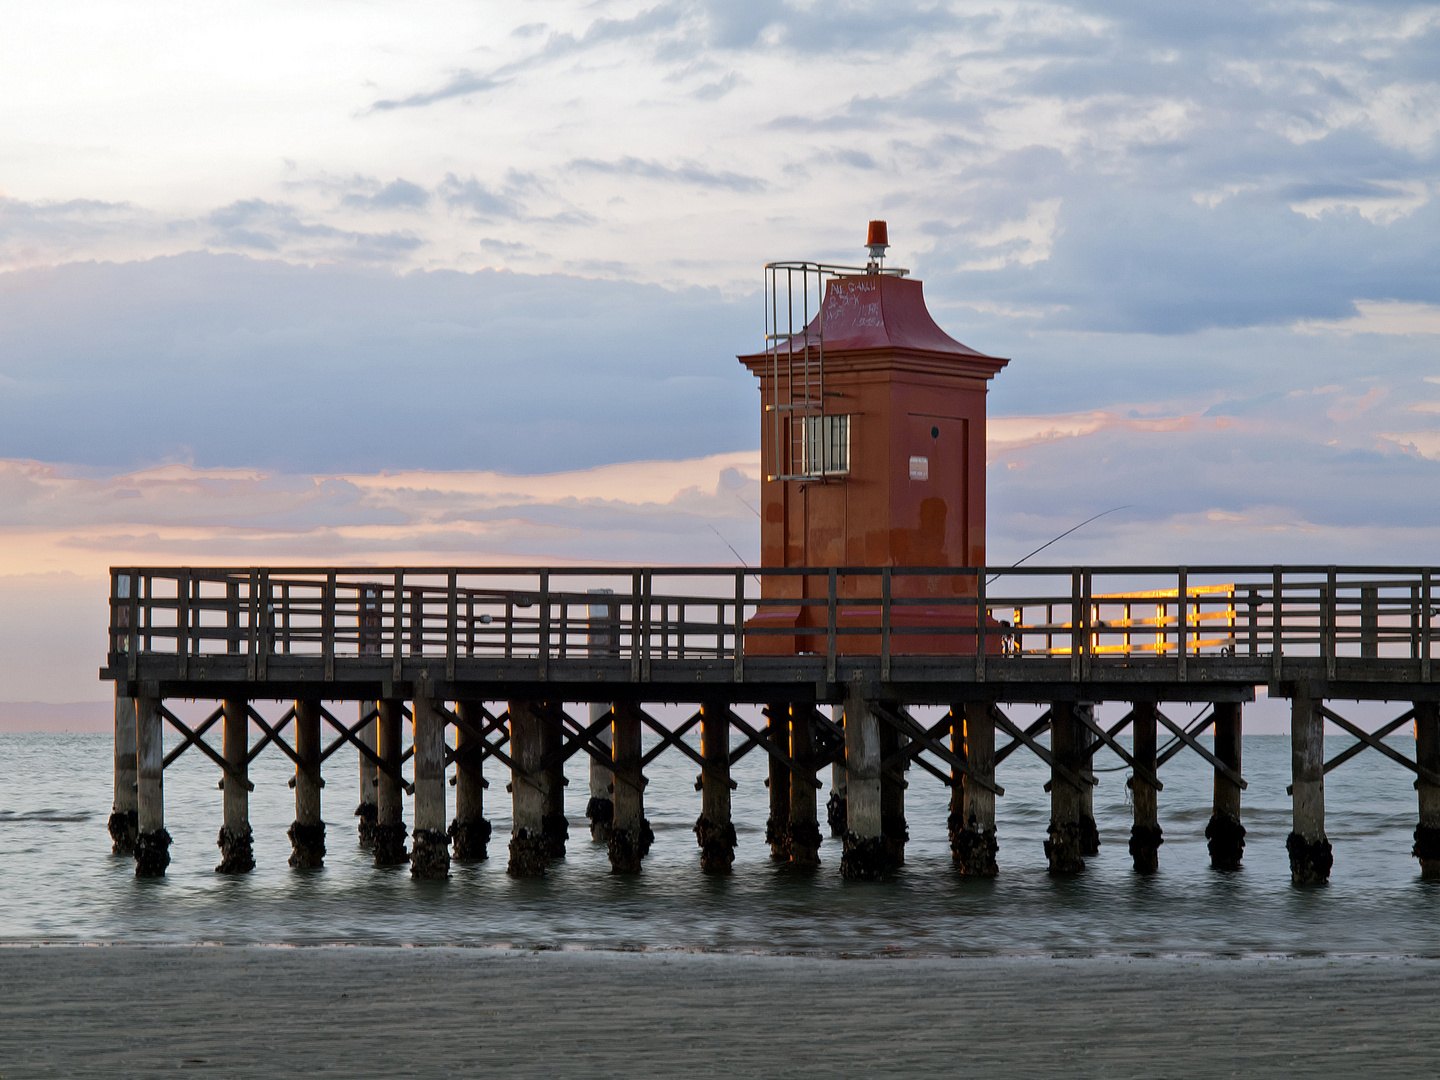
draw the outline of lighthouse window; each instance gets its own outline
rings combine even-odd
[[[849,472],[850,428],[849,415],[826,415],[804,418],[804,470],[809,475],[843,475]]]

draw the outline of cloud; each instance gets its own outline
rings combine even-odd
[[[664,182],[726,189],[739,192],[757,192],[766,185],[760,179],[726,170],[713,171],[693,162],[682,162],[674,166],[667,166],[655,161],[627,156],[611,161],[588,158],[576,159],[570,162],[569,168],[581,171],[624,176]]]
[[[304,219],[294,206],[253,199],[236,202],[211,212],[204,221],[213,228],[211,243],[225,249],[289,255],[296,258],[354,258],[363,261],[387,261],[405,256],[421,246],[422,240],[410,234],[398,232],[375,233],[345,230],[324,223]]]
[[[342,197],[342,204],[348,208],[372,211],[384,211],[400,209],[415,210],[422,209],[429,204],[430,193],[420,185],[398,178],[374,190],[365,192],[351,192]]]
[[[1354,304],[1355,316],[1342,319],[1301,321],[1294,326],[1296,332],[1306,334],[1330,333],[1348,336],[1356,334],[1399,335],[1427,335],[1440,334],[1440,305],[1394,301],[1356,300]]]

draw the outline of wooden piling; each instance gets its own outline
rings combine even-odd
[[[952,768],[951,809],[948,825],[954,866],[962,875],[970,877],[993,877],[998,874],[994,792],[982,786],[959,770]],[[993,783],[995,770],[994,722],[990,702],[968,702],[951,706],[950,714],[952,753],[966,763],[973,776]]]
[[[163,773],[164,764],[163,725],[158,697],[144,689],[136,698],[137,772],[137,832],[134,850],[137,877],[147,878],[163,876],[170,859],[168,852],[171,841],[164,822]]]
[[[546,776],[542,769],[543,743],[539,704],[528,701],[513,700],[508,703],[510,722],[509,752],[513,763],[511,785],[513,822],[507,873],[517,877],[543,876],[548,860],[543,825],[547,803],[545,790]]]
[[[858,684],[848,687],[844,708],[847,822],[841,865],[841,875],[848,879],[875,880],[887,873],[890,867],[882,830],[881,795],[881,753],[880,724]]]
[[[811,868],[820,866],[819,849],[822,840],[817,817],[817,788],[805,779],[815,777],[815,737],[811,705],[791,705],[789,712],[789,754],[804,776],[792,776],[791,780],[790,819],[788,858],[792,866]]]
[[[228,766],[223,775],[223,821],[217,841],[222,857],[215,869],[216,873],[241,874],[254,870],[253,839],[248,817],[248,787],[249,711],[246,699],[226,699],[223,703],[223,756]]]
[[[1094,815],[1094,787],[1088,784],[1080,789],[1079,798],[1080,851],[1082,856],[1099,855],[1100,839]],[[1091,730],[1078,720],[1081,715],[1094,722],[1094,704],[1086,702],[1076,703],[1076,720],[1080,751],[1077,759],[1085,775],[1093,775],[1093,760],[1095,748],[1100,743]]]
[[[410,861],[406,845],[406,829],[403,818],[402,786],[400,782],[400,772],[402,752],[403,701],[391,699],[378,701],[377,736],[377,754],[386,767],[377,771],[377,820],[373,835],[374,865],[378,867],[400,865]]]
[[[594,757],[590,757],[589,772],[589,797],[585,812],[590,825],[592,840],[601,843],[608,843],[614,812],[612,770]],[[602,719],[612,709],[609,703],[598,702],[590,704],[589,713],[592,724]],[[606,725],[596,736],[608,749],[612,744],[611,725]]]
[[[325,824],[321,815],[321,789],[323,785],[321,774],[321,704],[319,700],[303,699],[295,701],[295,751],[297,759],[295,777],[295,819],[288,832],[293,847],[288,865],[299,870],[323,867],[325,852]]]
[[[562,756],[564,737],[562,714],[563,706],[559,703],[550,703],[541,708],[542,761],[545,774],[545,791],[546,807],[542,828],[548,858],[561,859],[565,858],[568,829],[564,800],[566,781]]]
[[[358,843],[363,848],[372,848],[374,843],[374,833],[378,818],[378,768],[362,754],[359,758],[359,801],[354,814],[357,819]],[[362,725],[357,734],[359,741],[371,751],[378,753],[378,718],[372,718],[369,722]],[[358,720],[373,711],[378,711],[378,701],[362,700],[358,704]]]
[[[1323,735],[1323,717],[1308,685],[1296,684],[1291,701],[1293,828],[1287,840],[1293,883],[1301,886],[1323,884],[1328,880],[1333,863],[1333,852],[1325,834],[1324,820]]]
[[[608,842],[608,850],[613,874],[637,874],[653,839],[649,824],[644,815],[643,790],[645,781],[641,769],[641,722],[637,705],[618,702],[613,709],[612,740],[614,767],[614,817]]]
[[[1076,702],[1056,702],[1052,704],[1051,751],[1053,762],[1051,782],[1051,821],[1044,847],[1051,874],[1062,875],[1077,873],[1085,869],[1081,846],[1081,793],[1061,769],[1068,770],[1073,776],[1081,767],[1082,739],[1089,736],[1075,718]]]
[[[438,880],[448,879],[450,862],[448,838],[446,831],[445,720],[442,703],[429,693],[417,694],[412,703],[414,762],[413,778],[414,794],[414,817],[410,863],[412,878]],[[428,681],[423,687],[429,691]]]
[[[769,799],[769,815],[766,825],[766,841],[770,847],[772,860],[783,861],[788,860],[790,819],[790,772],[784,763],[769,756],[767,783]],[[787,752],[789,741],[788,729],[789,705],[781,703],[765,706],[764,713],[767,721],[765,735],[770,744],[783,752]]]
[[[908,840],[908,825],[905,815],[905,792],[908,785],[905,775],[910,763],[907,757],[904,762],[881,771],[881,822],[886,851],[887,867],[892,870],[904,864],[905,845]],[[909,739],[887,723],[881,723],[879,730],[881,763],[908,745]]]
[[[1213,807],[1212,816],[1205,830],[1212,867],[1224,871],[1234,871],[1241,867],[1246,831],[1241,822],[1241,787],[1218,768],[1214,773]],[[1214,751],[1216,758],[1238,773],[1242,772],[1242,705],[1237,702],[1221,702],[1214,705]]]
[[[1135,873],[1149,874],[1158,871],[1158,848],[1163,842],[1163,834],[1158,821],[1158,791],[1136,772],[1129,780],[1133,809],[1133,821],[1129,845]],[[1142,701],[1133,703],[1131,724],[1132,736],[1132,755],[1137,765],[1155,775],[1157,767],[1157,706],[1155,702]]]
[[[1413,854],[1420,861],[1422,879],[1440,879],[1440,787],[1421,778],[1416,781],[1419,808],[1418,821],[1414,834]],[[1440,702],[1413,702],[1415,713],[1416,760],[1421,769],[1440,774]]]
[[[136,711],[135,699],[122,692],[122,688],[117,685],[114,710],[114,789],[112,811],[108,822],[113,854],[133,856],[138,829]]]
[[[484,794],[487,784],[483,774],[483,744],[479,739],[468,734],[464,726],[456,726],[455,816],[448,830],[454,858],[458,861],[485,861],[488,857],[488,843],[492,831],[490,822],[484,817]],[[462,722],[477,731],[482,731],[487,721],[483,703],[476,701],[458,701],[455,706],[457,715]]]
[[[701,866],[704,871],[715,873],[729,873],[732,867],[737,839],[731,816],[730,755],[730,726],[728,705],[722,702],[706,702],[701,709],[701,752],[706,766],[699,779],[702,795],[701,813],[694,826],[697,842],[701,850]]]

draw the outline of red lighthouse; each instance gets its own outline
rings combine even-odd
[[[964,346],[938,327],[925,306],[922,283],[882,264],[887,241],[885,222],[871,222],[867,244],[872,258],[865,267],[840,267],[814,263],[778,263],[767,265],[767,339],[765,352],[738,357],[759,379],[762,398],[762,566],[769,567],[981,567],[985,561],[985,451],[987,382],[1009,362]],[[896,597],[975,595],[975,576],[895,575],[893,590]],[[827,596],[828,576],[765,577],[767,600]],[[751,624],[772,629],[814,627],[824,608],[766,605]],[[974,652],[974,637],[914,634],[896,639],[895,652]],[[975,624],[955,607],[897,607],[891,621],[914,626]],[[752,653],[807,652],[806,635],[748,635],[745,648]],[[875,577],[841,576],[839,596],[858,598],[876,593]],[[841,652],[875,652],[877,639],[858,635],[842,639]],[[874,625],[862,610],[841,611],[842,621]]]

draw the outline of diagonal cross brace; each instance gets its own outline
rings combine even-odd
[[[1363,739],[1350,746],[1325,763],[1323,771],[1327,773],[1368,748],[1370,744]],[[1376,739],[1383,739],[1403,725],[1413,719],[1415,711],[1412,707],[1395,719],[1376,730],[1373,734]]]
[[[1103,744],[1107,746],[1133,770],[1135,777],[1158,791],[1163,790],[1163,785],[1154,772],[1140,764],[1112,737],[1133,719],[1133,711],[1109,731],[1104,730],[1086,711],[1077,710],[1076,715],[1087,728],[1099,737],[1099,741],[1091,744],[1091,751]]]
[[[275,734],[270,733],[261,720],[262,731],[266,733],[250,750],[247,756],[247,763],[254,760],[267,744],[275,740],[279,731],[283,730],[295,715],[295,711],[292,706],[274,725]],[[247,708],[253,719],[254,711],[247,703]]]
[[[558,764],[562,763],[582,750],[607,769],[614,771],[614,760],[611,748],[598,739],[598,733],[615,721],[614,707],[587,725],[581,724],[561,708],[559,711],[563,722],[576,736],[564,744],[558,755]],[[553,758],[547,758],[546,765],[557,763]]]
[[[773,745],[765,734],[756,730],[732,711],[727,709],[730,722],[744,733],[753,744],[763,749],[774,759],[785,765],[799,780],[818,790],[824,785],[813,775],[808,774],[786,753]]]
[[[699,766],[703,773],[718,781],[726,782],[732,791],[738,788],[738,783],[723,774],[680,737],[702,720],[703,711],[698,711],[685,722],[672,731],[668,731],[658,722],[637,707],[636,710],[642,722],[661,735],[662,741],[642,759],[642,767],[657,757],[659,753],[670,745],[674,745]]]
[[[160,713],[169,723],[186,736],[187,740],[203,752],[228,775],[243,785],[247,791],[254,791],[254,785],[234,766],[212,748],[167,708],[162,704],[157,705]]]
[[[1033,738],[1045,732],[1051,724],[1052,712],[1048,707],[1028,727],[1024,729],[1023,736],[1018,731],[1011,742],[997,752],[995,756],[996,767],[1015,751],[1026,744],[1026,737]],[[1007,733],[1012,729],[1006,728]]]
[[[871,708],[877,715],[908,736],[923,750],[928,750],[968,779],[998,796],[1003,796],[1004,790],[1001,786],[976,774],[965,761],[927,734],[926,730],[901,706],[892,707],[878,703],[872,703]]]
[[[485,736],[503,721],[503,717],[493,717],[482,730],[462,719],[454,712],[437,703],[436,707],[446,723],[452,724],[460,730],[480,743],[480,748],[484,753],[484,757],[496,757],[513,772],[522,773],[516,763],[495,744],[490,743]],[[446,746],[445,750],[447,766],[459,754]]]
[[[295,716],[295,710],[292,706],[273,727],[262,717],[254,707],[247,702],[246,708],[249,716],[261,729],[265,738],[257,746],[257,750],[266,743],[274,742],[299,769],[301,762],[292,747],[281,738],[280,732]]]
[[[1200,716],[1186,728],[1186,733],[1193,738],[1203,733],[1214,721],[1213,705],[1204,710]],[[1179,754],[1182,749],[1187,745],[1183,737],[1172,741],[1168,748],[1157,756],[1157,769]]]
[[[1173,722],[1157,708],[1155,712],[1156,718],[1181,739],[1184,743],[1203,757],[1225,776],[1242,789],[1248,788],[1248,784],[1239,773],[1216,757],[1195,740],[1191,733]]]
[[[346,733],[353,735],[368,723],[378,718],[378,709],[371,709],[362,715],[355,725],[348,729],[340,728],[341,736],[332,742],[330,746],[323,750],[319,758],[322,763],[330,757],[336,751],[347,743]],[[338,726],[339,722],[332,717],[322,708],[322,713],[333,726]]]
[[[223,706],[212,712],[194,731],[191,735],[187,736],[181,744],[164,757],[162,767],[168,767],[191,746],[196,744],[199,738],[211,727],[223,717]]]
[[[922,744],[912,740],[910,744],[894,752],[884,759],[881,764],[882,771],[890,771],[898,764],[908,759],[924,764],[918,756],[926,747]],[[955,718],[948,712],[942,719],[925,731],[932,740],[939,738],[952,727]]]
[[[406,794],[414,794],[414,786],[403,777],[397,767],[392,767],[373,750],[365,745],[355,737],[355,732],[367,722],[369,718],[362,718],[353,728],[347,728],[322,706],[320,710],[322,716],[341,736],[323,756],[327,756],[342,742],[348,742],[355,746],[362,757],[399,784]]]
[[[1317,705],[1317,711],[1355,737],[1386,756],[1416,773],[1419,778],[1434,786],[1440,786],[1440,775],[1410,759],[1382,742],[1379,738],[1363,730],[1324,705]]]
[[[481,710],[487,721],[483,727],[478,728],[449,710],[442,710],[447,720],[472,740],[453,750],[446,744],[444,751],[447,765],[459,762],[462,757],[471,765],[482,765],[485,759],[495,755],[508,740],[508,735],[502,730],[499,740],[494,744],[489,743],[487,736],[493,731],[502,728],[508,718],[508,711],[504,711],[498,716],[494,716],[481,706]],[[478,752],[480,756],[478,761],[468,762]],[[488,782],[482,778],[482,784],[488,788]]]
[[[992,704],[989,711],[996,725],[1005,730],[1017,742],[1025,745],[1066,782],[1080,790],[1098,783],[1092,774],[1087,780],[1066,766],[1055,761],[1049,750],[1037,743],[1029,733],[1018,728],[997,706]],[[1032,728],[1042,720],[1048,725],[1049,721],[1044,713],[1041,718],[1032,724]]]

